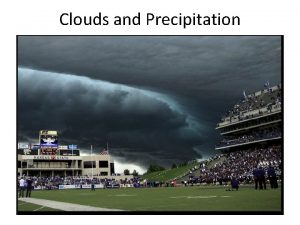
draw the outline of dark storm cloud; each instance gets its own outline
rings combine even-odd
[[[195,150],[205,155],[211,154],[218,135],[214,129],[215,125],[230,106],[242,97],[243,89],[248,93],[262,88],[265,81],[269,80],[272,85],[280,82],[280,74],[281,46],[280,37],[262,36],[229,36],[225,37],[219,36],[180,36],[176,37],[170,36],[133,36],[129,37],[115,36],[93,36],[85,37],[79,36],[75,37],[69,36],[53,37],[25,37],[18,38],[18,61],[21,66],[47,71],[53,71],[63,73],[82,74],[91,78],[135,86],[140,89],[146,89],[165,94],[178,103],[177,107],[184,109],[182,115],[190,115],[189,122],[201,127],[199,134],[205,142],[193,146]],[[127,133],[123,138],[127,135],[138,137],[133,146],[146,142],[139,135],[144,135],[140,132]],[[120,101],[129,94],[124,93],[123,97],[119,96],[111,101]],[[116,121],[112,121],[108,124],[119,129]],[[142,122],[134,121],[132,127],[136,124],[142,126]],[[181,128],[180,135],[184,136],[186,132]],[[144,128],[153,125],[148,123],[143,125]],[[174,122],[179,123],[180,115]],[[183,155],[192,159],[193,155]],[[122,135],[115,135],[122,140]],[[74,115],[69,115],[70,120]],[[89,140],[89,137],[81,137]]]
[[[199,132],[193,125],[189,124],[189,116],[176,107],[176,102],[170,103],[168,98],[156,93],[137,89],[122,85],[117,85],[105,82],[92,80],[84,77],[25,69],[20,68],[18,74],[18,116],[19,140],[28,141],[28,137],[37,137],[40,129],[50,129],[59,130],[61,144],[78,144],[81,148],[88,149],[92,143],[98,153],[105,146],[107,141],[113,146],[111,153],[116,156],[123,156],[134,162],[139,162],[143,165],[152,161],[164,164],[168,161],[178,162],[182,160],[187,160],[191,157],[201,157],[192,149],[201,143]],[[182,157],[182,149],[186,155]],[[156,156],[160,160],[155,160]]]
[[[280,61],[280,37],[19,37],[19,61],[20,65],[46,70],[72,73],[73,74],[84,74],[91,77],[100,78],[116,82],[145,84],[146,81],[152,83],[160,83],[162,80],[164,84],[171,79],[180,78],[180,81],[185,81],[192,85],[189,81],[197,76],[203,79],[197,79],[197,84],[203,84],[227,81],[252,77],[259,77],[266,74],[264,72],[276,72],[278,76],[280,71],[276,70],[280,65],[275,68],[271,67]]]
[[[247,91],[253,91],[260,87],[267,80],[274,84],[280,82],[280,63],[281,57],[280,52],[281,48],[280,37],[251,37],[247,36],[233,37],[212,36],[208,37],[145,37],[141,36],[133,37],[105,36],[93,37],[19,37],[19,65],[44,70],[81,74],[98,79],[119,83],[146,87],[155,89],[172,94],[187,100],[192,107],[197,102],[202,102],[214,112],[218,111],[215,106],[223,101],[223,94],[235,100],[238,94],[242,93],[243,89]],[[207,93],[217,100],[217,104],[208,104]],[[227,105],[222,103],[223,108]],[[200,111],[196,108],[196,112]]]

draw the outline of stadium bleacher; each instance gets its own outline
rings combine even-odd
[[[281,86],[280,84],[273,87],[269,88],[247,95],[237,103],[222,117],[221,122],[217,126],[227,125],[228,124],[248,119],[257,117],[268,113],[277,111],[281,109],[281,103],[282,97],[281,90]]]
[[[193,171],[188,172],[178,179],[183,183],[194,184],[228,184],[232,179],[236,179],[241,183],[253,183],[254,179],[253,171],[260,166],[265,172],[267,178],[267,171],[269,167],[273,167],[277,175],[277,178],[281,178],[282,153],[282,112],[281,108],[282,96],[282,91],[281,84],[272,87],[268,87],[264,89],[248,95],[244,94],[244,98],[237,103],[225,114],[217,125],[216,130],[220,131],[222,138],[215,148],[222,153],[200,163],[198,169]]]
[[[188,184],[218,184],[220,185],[228,183],[234,177],[239,180],[240,183],[248,184],[253,183],[253,172],[255,168],[262,167],[267,173],[267,169],[271,166],[275,169],[277,176],[280,177],[281,175],[281,171],[280,166],[282,162],[281,147],[280,145],[278,146],[271,146],[267,148],[263,149],[251,149],[232,152],[223,154],[219,156],[213,160],[214,164],[209,163],[210,160],[205,161],[201,162],[197,171],[194,171],[180,180],[188,180]],[[218,158],[222,158],[222,160],[217,160]]]

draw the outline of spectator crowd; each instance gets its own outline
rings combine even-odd
[[[262,140],[265,139],[273,138],[282,137],[282,135],[281,128],[277,127],[278,128],[273,128],[261,130],[255,130],[251,132],[247,132],[247,134],[235,137],[236,136],[227,136],[223,139],[222,139],[217,147],[229,146],[230,145],[245,143]]]
[[[265,148],[261,148],[237,151],[219,155],[217,155],[207,160],[200,162],[198,166],[192,167],[185,176],[189,178],[181,181],[183,185],[206,184],[215,184],[219,185],[232,184],[232,186],[236,188],[240,183],[249,184],[255,183],[255,187],[264,188],[266,180],[269,180],[271,188],[278,188],[277,179],[282,179],[281,174],[282,162],[281,145],[271,146]],[[104,188],[111,188],[115,187],[119,188],[126,187],[169,187],[176,186],[176,179],[167,182],[155,181],[149,181],[140,177],[134,177],[130,179],[123,179],[118,180],[105,178],[105,179],[85,177],[73,177],[69,176],[65,177],[56,176],[52,177],[40,177],[36,176],[30,177],[21,176],[18,180],[19,197],[23,197],[26,189],[26,196],[30,197],[31,189],[48,189],[46,190],[58,189],[60,185],[89,185],[102,184]]]
[[[232,181],[233,178],[238,180],[239,183],[243,183],[247,184],[255,182],[255,171],[260,168],[260,173],[263,173],[264,177],[269,177],[272,170],[272,182],[276,177],[281,178],[281,169],[282,163],[281,150],[281,146],[272,146],[264,149],[252,149],[240,151],[236,151],[218,156],[219,158],[223,158],[223,160],[219,160],[215,165],[211,166],[209,161],[201,163],[199,169],[200,176],[196,176],[192,174],[189,177],[188,183],[193,184],[199,183],[202,184],[227,184]]]
[[[276,107],[281,107],[282,96],[281,91],[281,85],[277,85],[275,91],[271,88],[266,89],[261,91],[259,95],[254,93],[247,95],[245,94],[244,98],[242,98],[239,102],[234,105],[232,109],[228,110],[226,114],[222,117],[221,122],[224,122],[225,120],[229,120],[230,122],[235,119],[238,119],[239,121],[251,118],[257,116],[261,115],[263,113],[262,109],[265,108],[267,109],[267,112],[271,112],[273,107],[278,108]],[[256,111],[254,110],[258,110],[259,112],[252,115],[248,112]]]

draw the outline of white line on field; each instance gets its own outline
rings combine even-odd
[[[122,197],[132,197],[137,195],[127,194],[118,194],[116,195],[110,195],[108,196]]]
[[[215,198],[219,197],[223,198],[228,197],[232,197],[230,196],[175,196],[173,197],[168,197],[171,198],[176,198],[174,199],[180,198],[195,199],[199,198],[200,199]]]
[[[191,199],[192,198],[205,198],[203,199],[210,198],[215,198],[218,196],[188,196],[187,198]]]
[[[21,205],[29,204],[25,202],[26,203],[19,203],[18,206],[23,206]]]
[[[42,206],[38,208],[32,211],[38,211],[46,206]]]
[[[19,200],[21,200],[26,202],[44,206],[45,207],[53,208],[54,209],[58,209],[64,211],[122,211],[124,210],[117,209],[113,209],[96,207],[85,205],[75,204],[71,203],[63,202],[56,201],[43,199],[31,198],[23,198]]]

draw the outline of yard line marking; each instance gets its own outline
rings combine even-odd
[[[210,195],[211,196],[205,196],[201,195],[203,196],[180,196],[168,197],[171,198],[176,198],[174,199],[180,198],[195,199],[199,198],[200,199],[215,198],[219,197],[223,198],[230,197],[232,196],[214,196]]]
[[[29,204],[25,202],[26,203],[18,203],[18,206],[23,206],[21,205]]]
[[[186,197],[189,199],[198,198],[205,198],[203,199],[210,198],[215,198],[218,196],[190,196]]]
[[[136,196],[138,195],[126,194],[120,194],[116,195],[110,195],[108,196],[122,197],[131,197]]]
[[[32,211],[38,211],[46,206],[42,206],[38,208]]]
[[[174,197],[168,197],[171,198],[185,198],[189,196],[176,196]]]

